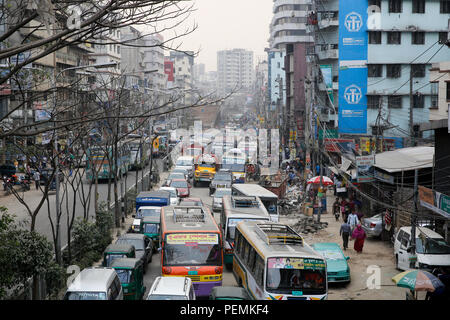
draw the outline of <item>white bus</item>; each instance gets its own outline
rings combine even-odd
[[[257,184],[243,183],[245,184],[232,184],[232,195],[251,196],[255,196],[259,197],[269,213],[271,220],[275,222],[279,222],[279,217],[278,196],[269,190]]]
[[[243,220],[261,220],[270,221],[270,217],[266,209],[260,199],[257,197],[231,196],[225,195],[222,199],[222,209],[220,219],[220,226],[222,231],[224,244],[224,263],[227,268],[231,270],[233,260],[235,233],[237,223]]]
[[[279,224],[272,222],[250,221],[242,221],[237,224],[235,239],[235,250],[233,262],[233,273],[239,285],[245,288],[251,297],[257,300],[323,300],[328,298],[327,269],[325,259],[304,242],[303,238],[287,225]]]

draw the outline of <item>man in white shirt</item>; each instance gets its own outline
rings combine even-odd
[[[351,228],[351,234],[352,234],[354,230],[359,223],[359,220],[357,216],[354,211],[355,210],[352,210],[348,217],[347,222],[350,226]]]

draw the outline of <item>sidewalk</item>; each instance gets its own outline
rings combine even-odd
[[[350,257],[348,262],[351,272],[351,281],[348,285],[342,284],[329,284],[329,300],[405,300],[405,289],[397,287],[390,279],[401,271],[396,270],[393,249],[389,242],[382,242],[381,239],[368,237],[365,242],[362,254],[357,254],[353,247],[354,242],[349,240],[349,248],[343,254]],[[317,232],[318,233],[304,235],[305,241],[309,244],[321,242],[333,242],[337,243],[342,247],[342,239],[339,235],[339,231],[343,220],[336,221],[332,211],[332,207],[335,197],[330,190],[327,194],[327,213],[321,214],[321,222],[328,222],[328,227]],[[376,266],[380,267],[381,275],[381,288],[372,290],[367,288],[367,279],[374,273],[367,273],[368,266]],[[286,221],[289,225],[294,225],[298,220],[299,214],[296,218],[294,215],[289,215]],[[313,217],[317,220],[317,214]]]

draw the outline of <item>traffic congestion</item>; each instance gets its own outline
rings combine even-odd
[[[201,299],[226,300],[230,299],[247,300],[327,299],[326,260],[305,242],[303,238],[288,225],[280,222],[277,201],[277,195],[260,185],[255,177],[255,167],[259,169],[259,164],[248,161],[252,157],[256,157],[257,141],[234,135],[241,123],[232,119],[221,129],[203,136],[203,142],[194,141],[192,136],[169,147],[170,153],[164,161],[169,162],[164,178],[153,190],[140,192],[136,197],[132,223],[127,230],[105,249],[101,265],[82,270],[75,281],[68,287],[64,299],[73,300],[121,299],[128,300],[192,300]],[[145,147],[143,154],[147,159],[151,148]],[[161,137],[159,141],[175,140],[171,137]],[[221,134],[225,136],[231,132],[231,138],[222,139]]]

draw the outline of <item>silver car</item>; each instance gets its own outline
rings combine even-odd
[[[232,192],[231,188],[218,188],[213,195],[213,200],[212,205],[213,211],[220,211],[222,207],[222,199],[224,195],[230,195],[233,193]]]
[[[372,236],[377,237],[381,235],[382,229],[382,215],[381,213],[368,218],[364,218],[362,225],[362,227],[368,236]]]

